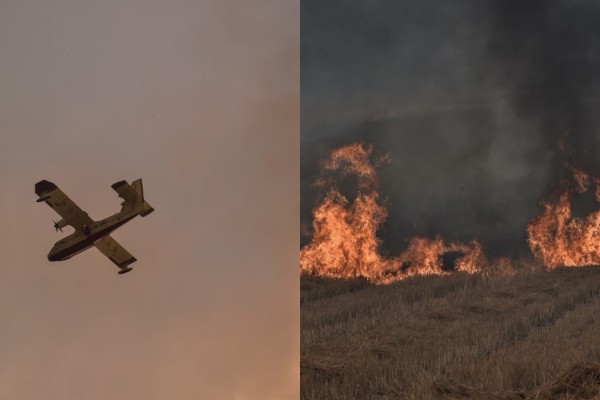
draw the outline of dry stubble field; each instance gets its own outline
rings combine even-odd
[[[458,274],[444,277],[418,277],[387,286],[372,286],[363,281],[334,281],[305,277],[301,278],[301,396],[302,400],[401,399],[590,399],[600,395],[600,267],[586,267],[534,272],[522,271],[513,276],[491,278],[475,275]]]

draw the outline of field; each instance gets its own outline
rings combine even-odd
[[[301,396],[302,400],[401,399],[590,399],[600,395],[600,267],[585,267],[533,272],[526,269],[511,276],[491,278],[478,275],[457,274],[441,277],[430,276],[413,278],[391,285],[375,286],[361,280],[337,281],[306,277],[301,278]]]

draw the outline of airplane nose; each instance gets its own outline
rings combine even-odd
[[[48,254],[48,257],[47,257],[49,261],[56,261],[56,258],[52,251]]]

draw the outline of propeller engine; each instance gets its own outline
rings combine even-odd
[[[65,226],[64,219],[60,220],[62,221],[57,222],[53,220],[54,224],[55,231],[58,232],[60,229],[60,232],[63,232],[62,227],[64,227]]]

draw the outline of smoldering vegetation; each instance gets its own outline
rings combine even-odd
[[[362,280],[335,281],[304,277],[301,282],[301,396],[302,400],[429,399],[591,399],[600,396],[600,304],[600,269],[596,267],[582,268],[565,268],[547,271],[524,268],[515,275],[489,278],[478,275],[457,274],[446,277],[417,277],[390,285],[374,286]]]

